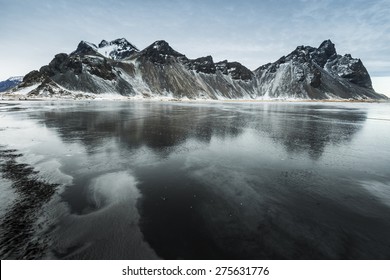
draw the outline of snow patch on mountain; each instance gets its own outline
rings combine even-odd
[[[123,59],[128,57],[132,54],[139,51],[136,47],[127,41],[126,39],[122,38],[123,39],[119,39],[109,42],[108,42],[104,40],[101,42],[97,48],[97,52],[101,54],[103,56],[114,60],[118,60]]]
[[[7,80],[15,82],[22,82],[23,81],[23,77],[25,76],[14,76],[16,77],[11,77],[8,79]]]
[[[26,95],[28,94],[39,87],[40,86],[39,82],[38,84],[32,85],[33,86],[24,87],[16,89],[13,91],[12,92],[13,94],[18,95]]]

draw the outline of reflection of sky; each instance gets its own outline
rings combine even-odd
[[[298,44],[317,46],[324,40],[330,38],[335,42],[340,54],[348,53],[361,58],[373,76],[390,76],[389,68],[390,54],[388,47],[390,43],[390,2],[386,0],[365,1],[361,0],[345,1],[328,0],[324,1],[311,1],[307,0],[295,1],[257,1],[251,0],[239,2],[228,0],[204,1],[200,0],[168,1],[141,0],[125,1],[89,1],[61,0],[57,1],[41,0],[34,1],[0,0],[0,28],[2,39],[0,47],[0,81],[11,75],[22,75],[49,62],[56,53],[73,51],[81,39],[96,43],[104,39],[111,40],[122,36],[142,49],[156,40],[163,39],[168,41],[174,48],[192,58],[211,54],[216,61],[225,59],[236,60],[253,69],[268,62],[273,61],[293,50]]]

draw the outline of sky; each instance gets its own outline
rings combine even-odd
[[[129,0],[125,1],[113,0],[0,0],[0,80],[4,80],[11,76],[21,76],[50,62],[54,55],[61,52],[69,53],[76,49],[78,43],[82,40],[97,44],[103,39],[110,40],[125,38],[141,50],[157,40],[165,40],[176,50],[191,58],[212,55],[215,61],[226,60],[239,62],[253,70],[266,63],[272,62],[294,50],[298,45],[307,45],[317,47],[326,39],[331,39],[340,55],[348,53],[362,60],[371,76],[376,90],[390,95],[390,0],[351,0],[347,1],[331,0],[198,0]]]

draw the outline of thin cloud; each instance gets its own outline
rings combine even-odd
[[[254,69],[266,63],[274,61],[293,50],[298,45],[310,45],[316,47],[325,39],[333,39],[340,54],[349,53],[362,59],[370,73],[378,73],[390,75],[390,70],[385,62],[390,61],[390,2],[386,0],[368,1],[337,1],[331,0],[311,1],[268,1],[259,1],[249,0],[241,3],[231,0],[204,1],[200,0],[166,1],[143,0],[125,1],[90,1],[60,0],[56,1],[42,0],[31,1],[9,0],[0,0],[0,31],[2,35],[2,44],[0,44],[0,80],[4,79],[11,75],[22,75],[49,62],[56,53],[73,51],[81,39],[97,43],[104,39],[111,40],[123,36],[142,49],[156,40],[163,39],[168,41],[174,48],[192,58],[209,55],[213,56],[215,61],[226,59],[241,62],[250,69]],[[386,66],[381,65],[382,60]]]

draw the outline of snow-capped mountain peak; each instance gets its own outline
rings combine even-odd
[[[97,52],[106,57],[115,60],[119,60],[124,59],[139,51],[137,47],[136,47],[130,43],[124,38],[120,38],[109,42],[105,40],[101,40],[103,41],[98,45]]]
[[[82,41],[78,44],[77,49],[70,55],[96,55],[98,47],[94,44],[90,43],[86,41]]]
[[[71,54],[78,55],[97,55],[99,54],[107,58],[115,60],[121,60],[127,58],[133,54],[139,52],[138,48],[133,45],[123,38],[120,38],[109,42],[103,39],[97,47],[95,44],[84,41],[80,42],[75,52]]]
[[[184,56],[173,49],[169,44],[169,43],[163,40],[159,40],[157,41],[156,41],[145,49],[143,52],[148,53],[158,53],[166,55],[180,56]]]
[[[140,52],[141,57],[143,57],[150,61],[154,63],[163,64],[170,62],[171,62],[177,58],[181,58],[187,60],[185,56],[185,55],[182,54],[174,50],[167,42],[163,40],[159,40],[150,45]]]
[[[99,43],[98,47],[101,48],[105,47],[109,45],[109,42],[105,40],[102,40],[100,44]]]

